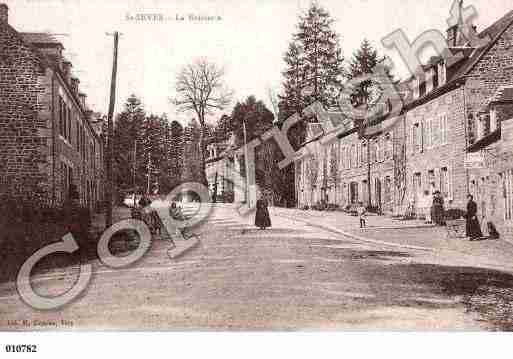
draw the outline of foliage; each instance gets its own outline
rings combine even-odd
[[[224,69],[214,63],[210,62],[203,58],[199,58],[194,62],[183,67],[179,72],[176,78],[176,96],[173,101],[179,111],[184,112],[191,112],[195,113],[199,122],[200,129],[199,134],[199,149],[201,170],[199,176],[196,180],[206,185],[207,181],[205,171],[205,162],[207,139],[207,132],[206,115],[212,115],[215,111],[225,109],[231,101],[232,92],[225,87],[224,80],[225,74]]]

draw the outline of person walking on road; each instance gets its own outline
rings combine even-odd
[[[479,222],[477,216],[477,204],[473,199],[473,195],[468,195],[467,211],[466,216],[466,236],[472,241],[478,239],[482,237],[482,233]]]
[[[261,229],[261,230],[265,230],[267,227],[271,227],[271,222],[268,209],[268,203],[266,199],[262,197],[261,197],[257,200],[256,207],[255,226]]]

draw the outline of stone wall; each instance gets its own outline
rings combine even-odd
[[[40,192],[44,193],[47,200],[51,195],[51,182],[48,175],[48,166],[52,166],[48,158],[51,141],[50,123],[48,119],[50,108],[44,104],[43,100],[48,94],[46,84],[46,75],[45,68],[36,54],[26,45],[12,28],[4,22],[0,22],[0,165],[1,181],[0,192],[8,193],[15,196],[31,196],[35,193]]]
[[[463,208],[466,202],[467,186],[467,174],[464,168],[464,158],[466,151],[466,135],[464,105],[464,91],[461,86],[407,112],[406,117],[407,141],[407,165],[406,178],[408,199],[418,201],[418,195],[425,191],[440,190],[442,170],[446,168],[449,176],[449,192],[445,200],[448,204],[451,200],[454,207]],[[429,120],[440,118],[442,116],[447,116],[446,127],[447,138],[435,145],[430,145],[427,138],[428,134],[427,125]],[[413,127],[418,123],[418,131],[423,134],[419,137],[420,145],[414,147],[413,134]],[[414,188],[414,177],[420,173],[420,188]],[[434,179],[434,189],[431,185],[430,181]]]

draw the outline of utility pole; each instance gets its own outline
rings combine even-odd
[[[247,136],[245,120],[243,120],[243,125],[244,145],[244,156],[245,170],[245,174],[246,180],[245,178],[246,186],[246,197],[248,208],[251,208],[250,192],[249,183],[249,168],[248,163],[247,142]]]
[[[108,136],[106,156],[106,175],[107,179],[106,194],[105,198],[107,203],[106,214],[106,228],[110,228],[112,225],[112,203],[114,187],[113,182],[113,170],[112,166],[113,156],[113,116],[115,103],[117,68],[118,48],[119,32],[114,32],[114,47],[113,62],[111,82],[110,97],[108,116]]]
[[[136,186],[136,168],[137,160],[136,162],[137,156],[137,139],[135,139],[134,142],[133,164],[133,195],[134,207],[136,207],[136,191],[137,193]]]
[[[150,192],[150,187],[151,171],[152,165],[151,161],[151,157],[150,153],[148,153],[148,157],[147,174],[147,193],[149,196]]]
[[[368,207],[372,207],[372,198],[371,189],[372,191],[371,182],[371,142],[369,137],[366,141],[367,143],[367,195]]]

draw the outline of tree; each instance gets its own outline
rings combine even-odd
[[[334,186],[335,199],[335,203],[336,201],[337,192],[339,179],[338,174],[339,176],[339,160],[338,156],[339,150],[337,146],[332,146],[330,150],[330,163],[329,165],[330,171],[329,175],[330,179]]]
[[[197,182],[201,175],[204,174],[204,167],[202,167],[202,163],[200,147],[201,129],[197,121],[193,118],[183,130],[183,143],[184,153],[182,157],[182,166],[181,181],[182,183],[189,182]]]
[[[341,86],[344,77],[343,58],[338,34],[332,28],[334,21],[326,10],[315,2],[313,2],[305,15],[300,17],[300,21],[298,26],[298,30],[293,39],[299,43],[299,49],[302,49],[305,62],[304,73],[303,89],[309,86],[308,93],[304,94],[308,104],[319,101],[327,108],[334,106],[337,102],[338,92]]]
[[[319,162],[317,158],[313,155],[312,155],[306,163],[306,172],[309,182],[310,189],[311,193],[311,200],[310,202],[313,206],[313,194],[317,184],[319,172]]]
[[[377,51],[366,38],[364,39],[361,44],[359,49],[354,52],[349,65],[348,79],[355,79],[364,75],[368,75],[372,74],[379,63],[384,61],[385,57],[380,57]],[[380,85],[376,79],[367,79],[367,80],[360,82],[355,88],[352,95],[352,101],[355,106],[368,105],[369,107],[375,105],[380,99]],[[387,75],[391,77],[389,70],[386,70]]]
[[[232,92],[227,89],[224,83],[225,71],[215,63],[209,62],[205,59],[201,58],[192,63],[187,65],[180,70],[176,79],[176,96],[173,100],[179,111],[186,112],[192,111],[196,114],[200,127],[200,136],[199,140],[201,167],[200,177],[195,179],[206,185],[207,183],[205,168],[206,142],[206,116],[213,114],[214,111],[224,109],[231,103]]]
[[[348,76],[349,79],[356,79],[365,75],[372,75],[377,65],[385,59],[380,58],[376,49],[374,49],[368,40],[364,39],[361,44],[359,49],[354,52],[350,64]],[[383,105],[382,102],[387,99],[381,98],[381,90],[379,81],[374,78],[370,78],[360,82],[355,86],[351,98],[353,106],[358,107],[364,107],[367,109],[377,106]],[[371,177],[371,137],[365,135],[365,128],[368,124],[369,119],[353,119],[359,129],[360,138],[365,138],[367,151],[367,197],[368,206],[372,206]],[[385,76],[392,78],[388,69]]]
[[[282,126],[284,121],[295,113],[302,114],[303,109],[317,100],[326,108],[333,107],[337,102],[337,98],[345,76],[344,61],[340,44],[340,36],[331,28],[334,21],[325,9],[313,2],[307,12],[300,17],[297,29],[284,55],[285,69],[282,73],[283,77],[282,91],[279,96],[278,109],[279,107],[278,126]],[[288,130],[288,139],[295,150],[299,149],[306,139],[306,120],[304,118]],[[287,180],[283,183],[295,183],[295,167],[291,165],[281,170]],[[289,201],[295,202],[295,191],[291,190]],[[308,121],[316,121],[315,118]]]
[[[133,190],[143,183],[144,183],[138,170],[141,161],[141,157],[138,153],[137,149],[142,143],[141,129],[145,118],[145,112],[142,103],[135,95],[131,95],[126,101],[123,112],[119,113],[116,119],[113,136],[114,148],[114,177],[117,188],[121,190]]]
[[[237,138],[238,144],[242,145],[244,140],[243,131],[243,125],[245,122],[247,134],[247,141],[249,142],[262,134],[272,127],[274,120],[274,115],[261,100],[256,100],[255,96],[250,96],[243,102],[237,102],[233,109],[231,116],[231,128]]]
[[[334,21],[326,10],[314,2],[303,16],[300,16],[297,33],[295,33],[284,57],[286,68],[282,73],[284,78],[282,93],[279,97],[280,121],[283,121],[294,113],[301,113],[304,108],[316,101],[320,101],[324,107],[329,108],[336,105],[339,91],[345,77],[344,63],[339,36],[332,28]],[[301,123],[291,130],[291,143],[296,149],[304,140],[306,129],[305,123]]]

